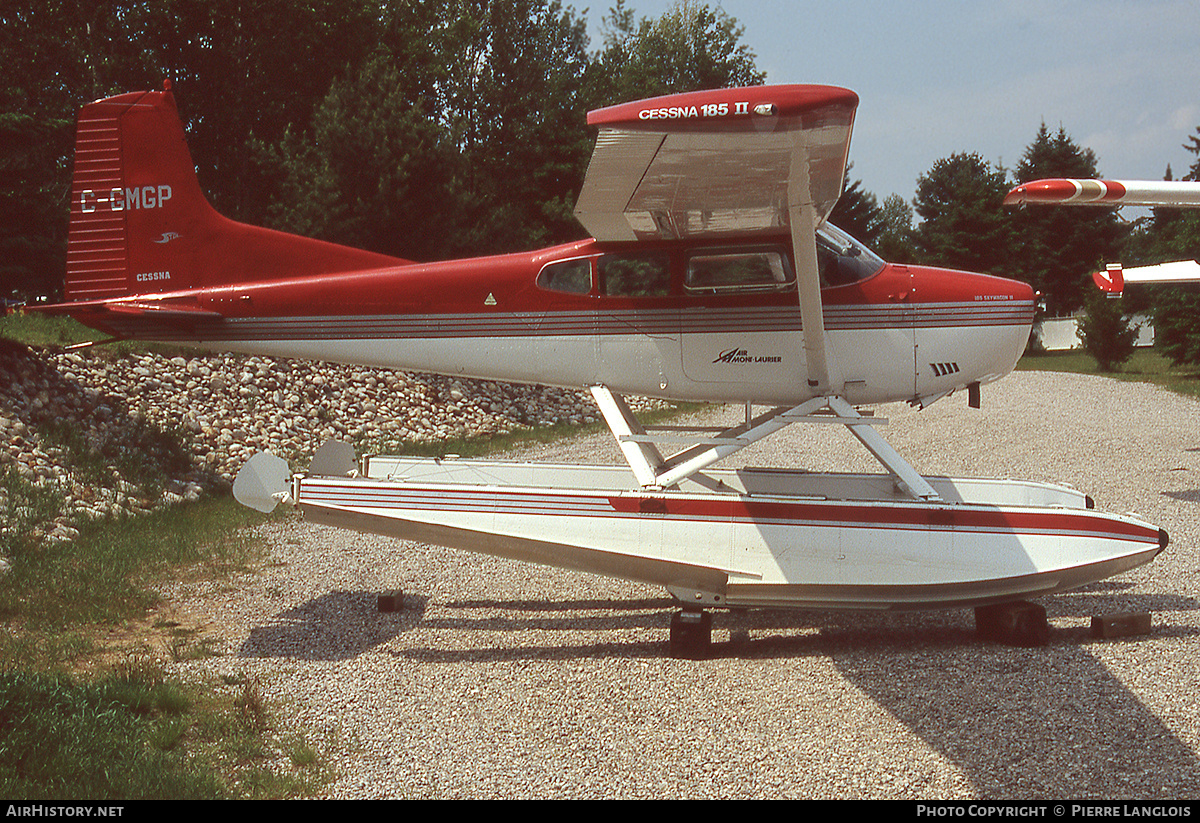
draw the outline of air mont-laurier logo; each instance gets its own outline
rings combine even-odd
[[[721,352],[717,358],[711,362],[716,363],[780,363],[782,359],[780,356],[760,355],[751,355],[747,349],[736,347]]]

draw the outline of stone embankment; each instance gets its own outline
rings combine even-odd
[[[492,435],[559,423],[584,423],[600,418],[588,392],[396,372],[391,370],[236,355],[112,355],[100,350],[29,349],[0,339],[0,530],[21,529],[52,540],[71,539],[79,518],[94,519],[147,511],[228,487],[241,465],[257,451],[270,451],[288,459],[300,470],[323,441],[336,437],[373,452],[404,441],[432,441]]]

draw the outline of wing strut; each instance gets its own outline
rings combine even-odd
[[[823,395],[833,393],[833,389],[827,352],[819,274],[815,240],[815,232],[819,218],[812,204],[792,205],[789,209],[794,259],[796,268],[804,344],[809,386],[815,391]]]
[[[824,395],[841,393],[842,385],[834,385],[827,351],[815,233],[826,215],[815,206],[810,169],[811,158],[809,149],[802,144],[793,146],[788,177],[788,214],[796,273],[809,386],[817,393]]]
[[[774,407],[739,426],[724,430],[711,437],[648,433],[636,419],[622,397],[605,386],[597,385],[590,390],[641,487],[669,488],[686,479],[704,482],[698,472],[720,460],[794,423],[831,423],[845,425],[889,472],[900,489],[914,498],[930,501],[940,500],[940,496],[920,474],[892,448],[873,426],[887,423],[885,419],[863,416],[841,397],[818,397],[793,407]],[[665,460],[655,443],[692,444]]]

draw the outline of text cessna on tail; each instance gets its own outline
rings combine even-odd
[[[1009,373],[1024,350],[1033,318],[1034,296],[1026,284],[982,275],[887,263],[825,220],[841,192],[857,97],[846,89],[821,86],[775,86],[697,92],[615,106],[588,115],[599,134],[576,212],[592,239],[532,252],[430,264],[397,259],[231,222],[213,211],[200,191],[170,90],[123,95],[87,105],[80,116],[64,304],[49,308],[118,337],[178,341],[225,350],[590,389],[632,469],[363,456],[338,443],[322,447],[308,473],[291,475],[282,460],[261,454],[245,468],[234,491],[242,501],[267,510],[285,498],[319,522],[663,585],[682,603],[671,638],[708,643],[708,608],[752,606],[903,608],[983,606],[1074,588],[1148,562],[1167,544],[1164,532],[1143,522],[1094,512],[1087,498],[1073,490],[1033,483],[922,477],[895,452],[856,407],[899,401],[923,405],[963,388],[977,406],[979,386]],[[842,423],[879,459],[883,474],[820,474],[786,469],[714,470],[711,464],[794,422]],[[745,403],[745,423],[712,436],[648,433],[628,410],[625,393],[683,400]]]

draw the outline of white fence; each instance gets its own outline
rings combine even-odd
[[[1078,348],[1082,345],[1076,333],[1077,318],[1071,317],[1045,319],[1035,325],[1033,333],[1041,342],[1044,349],[1048,351],[1056,351]],[[1140,326],[1136,345],[1140,347],[1152,346],[1154,342],[1154,328],[1148,315],[1136,315],[1131,319],[1131,324]]]

